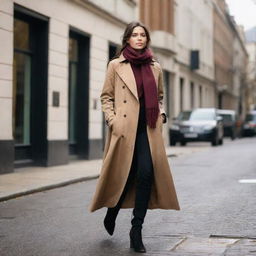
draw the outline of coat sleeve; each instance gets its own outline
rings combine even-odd
[[[107,71],[103,87],[101,95],[101,99],[102,111],[104,112],[105,118],[106,121],[108,126],[112,126],[112,122],[115,116],[114,106],[115,100],[115,91],[114,87],[115,79],[115,72],[112,61],[108,65]]]
[[[164,105],[163,98],[164,94],[163,89],[163,73],[161,67],[159,66],[160,71],[159,71],[158,88],[158,98],[160,113],[163,117],[163,123],[166,123],[167,121],[166,112],[165,114]]]

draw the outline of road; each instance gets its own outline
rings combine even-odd
[[[225,140],[224,146],[212,147],[205,143],[206,150],[204,151],[169,159],[182,211],[149,210],[145,222],[143,230],[144,240],[148,253],[143,255],[166,255],[185,256],[218,255],[235,256],[256,255],[256,205],[255,201],[256,183],[242,183],[238,180],[247,179],[253,181],[256,177],[256,138],[246,138],[233,141]],[[116,229],[113,237],[108,236],[103,227],[102,222],[106,210],[102,209],[90,214],[87,209],[95,188],[96,180],[92,180],[68,186],[26,196],[0,203],[0,256],[48,256],[135,255],[129,248],[129,234],[131,215],[131,209],[121,210],[118,217]]]

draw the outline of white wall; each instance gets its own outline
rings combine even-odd
[[[0,58],[0,132],[0,140],[11,140],[13,136],[12,133],[12,86],[13,80],[12,76],[13,54],[13,6],[11,1],[7,0],[1,0],[0,5]]]
[[[112,14],[116,17],[128,23],[136,19],[136,12],[134,12],[134,9],[137,5],[132,2],[134,1],[124,0],[99,0],[90,0],[88,1],[98,6],[108,12]]]
[[[124,26],[109,21],[99,15],[93,13],[74,1],[68,0],[45,0],[41,1],[21,0],[1,0],[0,7],[1,16],[0,25],[0,39],[1,43],[0,48],[0,79],[1,83],[0,90],[0,127],[1,131],[0,135],[0,139],[12,139],[12,73],[13,51],[13,9],[14,3],[18,4],[48,17],[49,17],[49,51],[48,94],[48,122],[47,139],[52,140],[62,140],[68,138],[68,57],[69,27],[72,26],[86,33],[90,36],[90,46],[89,97],[90,101],[89,118],[89,139],[98,139],[102,138],[102,115],[99,98],[103,83],[108,59],[108,41],[120,44],[121,36],[123,32]],[[56,108],[52,107],[51,99],[53,90],[60,91],[60,107]],[[119,13],[124,21],[131,18],[131,10],[128,8],[126,13]],[[116,11],[128,4],[126,0],[121,1],[116,1]],[[97,108],[95,111],[92,107],[95,100],[97,101]],[[107,7],[112,11],[111,5],[104,5]]]
[[[190,50],[200,50],[200,70],[197,72],[210,79],[214,79],[214,70],[213,47],[213,7],[211,1],[199,0],[195,1],[187,0],[178,0],[177,17],[176,32],[178,47],[178,59],[185,64],[189,65],[190,59]]]
[[[246,46],[247,51],[249,56],[248,63],[248,77],[250,80],[254,80],[256,77],[256,43],[247,43]]]
[[[179,79],[180,77],[184,78],[184,83],[183,90],[184,94],[183,101],[183,110],[191,110],[190,82],[194,82],[194,107],[199,107],[200,100],[199,97],[199,86],[202,86],[202,107],[214,107],[215,103],[215,93],[213,81],[214,79],[214,68],[213,45],[213,8],[211,0],[199,0],[195,1],[187,0],[179,0],[177,3],[176,13],[177,17],[176,29],[177,51],[177,57],[179,64],[175,87],[176,104],[175,102],[175,113],[177,116],[180,111],[180,105],[179,101],[180,97],[180,88]],[[190,50],[199,50],[200,54],[200,69],[191,72],[190,67]]]

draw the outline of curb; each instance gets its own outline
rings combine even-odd
[[[15,193],[5,196],[0,197],[0,203],[6,201],[20,197],[32,194],[49,190],[73,184],[90,180],[95,179],[96,179],[100,176],[99,175],[98,173],[97,175],[95,175],[84,177],[73,179],[66,181],[49,185],[44,186]],[[167,154],[167,157],[179,157],[177,156],[179,155],[175,154],[170,153],[172,154]]]
[[[0,202],[6,201],[27,195],[32,194],[39,192],[42,192],[48,190],[54,189],[60,187],[66,186],[68,185],[77,183],[89,180],[95,179],[99,177],[99,175],[94,175],[92,176],[84,177],[58,183],[40,187],[38,188],[32,189],[25,191],[20,192],[5,196],[4,196],[0,198]]]

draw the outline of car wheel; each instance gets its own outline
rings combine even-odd
[[[180,144],[181,142],[181,146],[186,146],[187,142],[185,141],[181,141]]]
[[[219,141],[219,145],[223,145],[223,139],[222,137]]]
[[[172,139],[171,138],[170,144],[171,146],[175,146],[176,145],[176,141]]]
[[[219,141],[218,138],[218,136],[217,136],[214,138],[213,139],[211,142],[212,147],[213,146],[217,146]]]

